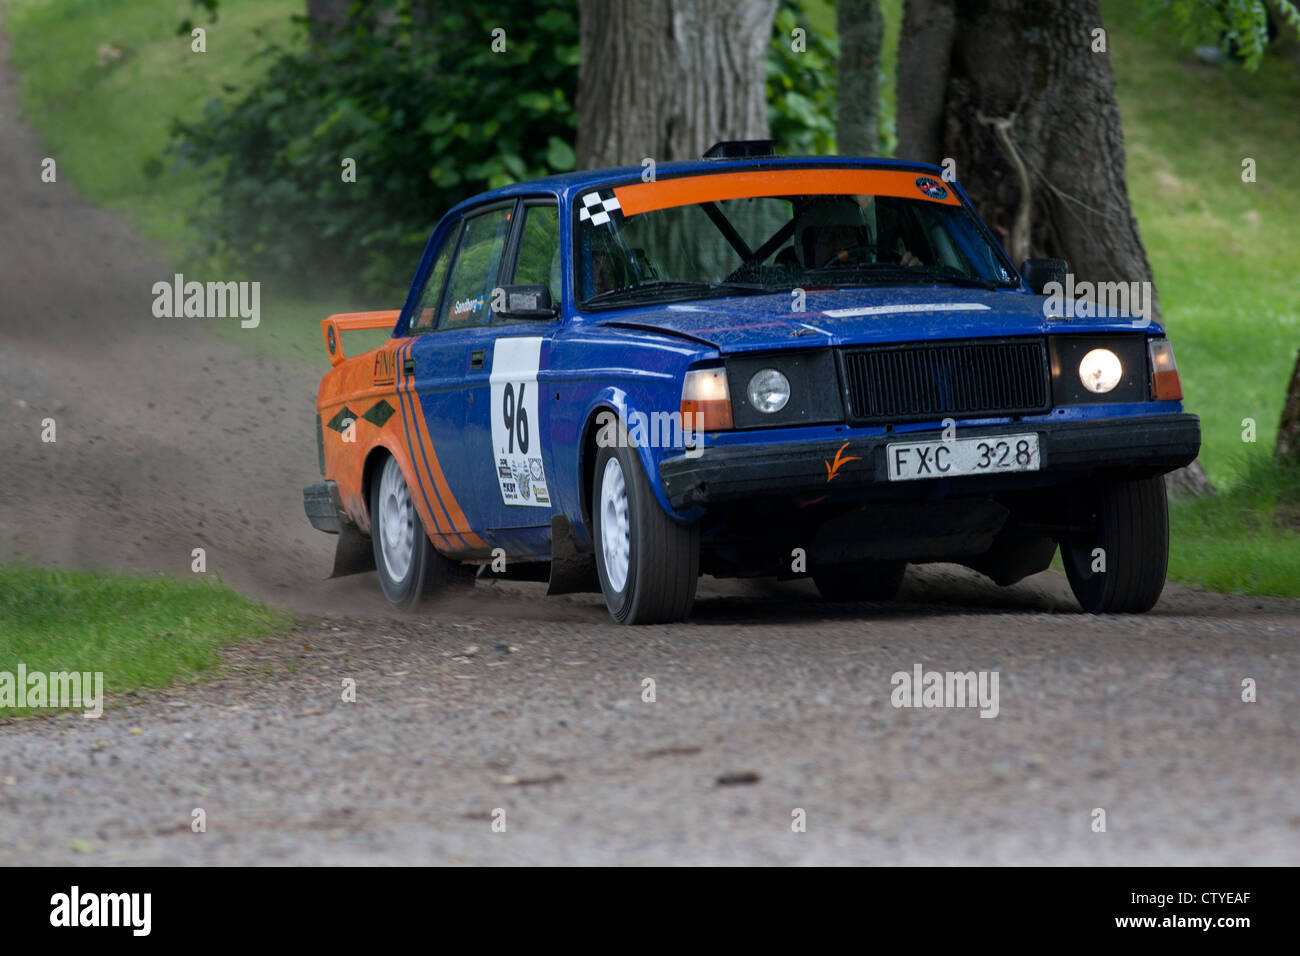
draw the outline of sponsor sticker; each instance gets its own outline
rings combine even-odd
[[[542,337],[509,337],[496,339],[494,346],[491,376],[491,422],[494,458],[502,500],[506,505],[550,508],[550,502],[540,445],[540,423],[537,379],[542,341]]]
[[[948,194],[948,190],[940,181],[931,177],[923,176],[915,179],[915,184],[919,191],[928,198],[936,200],[941,200],[947,198]]]

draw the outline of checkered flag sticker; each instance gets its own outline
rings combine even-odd
[[[597,191],[582,195],[582,207],[579,212],[580,221],[589,221],[594,225],[604,225],[610,221],[610,212],[621,209],[619,201],[611,192],[606,199]]]

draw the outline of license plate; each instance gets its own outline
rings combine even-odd
[[[1040,469],[1039,439],[1037,434],[1018,434],[993,437],[910,443],[891,443],[886,448],[889,481],[908,480],[996,473],[1036,471]]]

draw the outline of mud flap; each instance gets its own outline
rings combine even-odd
[[[578,553],[574,543],[568,518],[556,515],[551,518],[551,545],[552,555],[547,594],[552,595],[575,593],[601,593],[594,555]]]
[[[339,532],[331,578],[375,570],[374,552],[371,539],[351,523],[343,523]]]

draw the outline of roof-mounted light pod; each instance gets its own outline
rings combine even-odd
[[[775,155],[775,139],[759,139],[753,140],[719,141],[704,152],[703,158],[708,159],[740,158],[755,157],[766,157]]]

